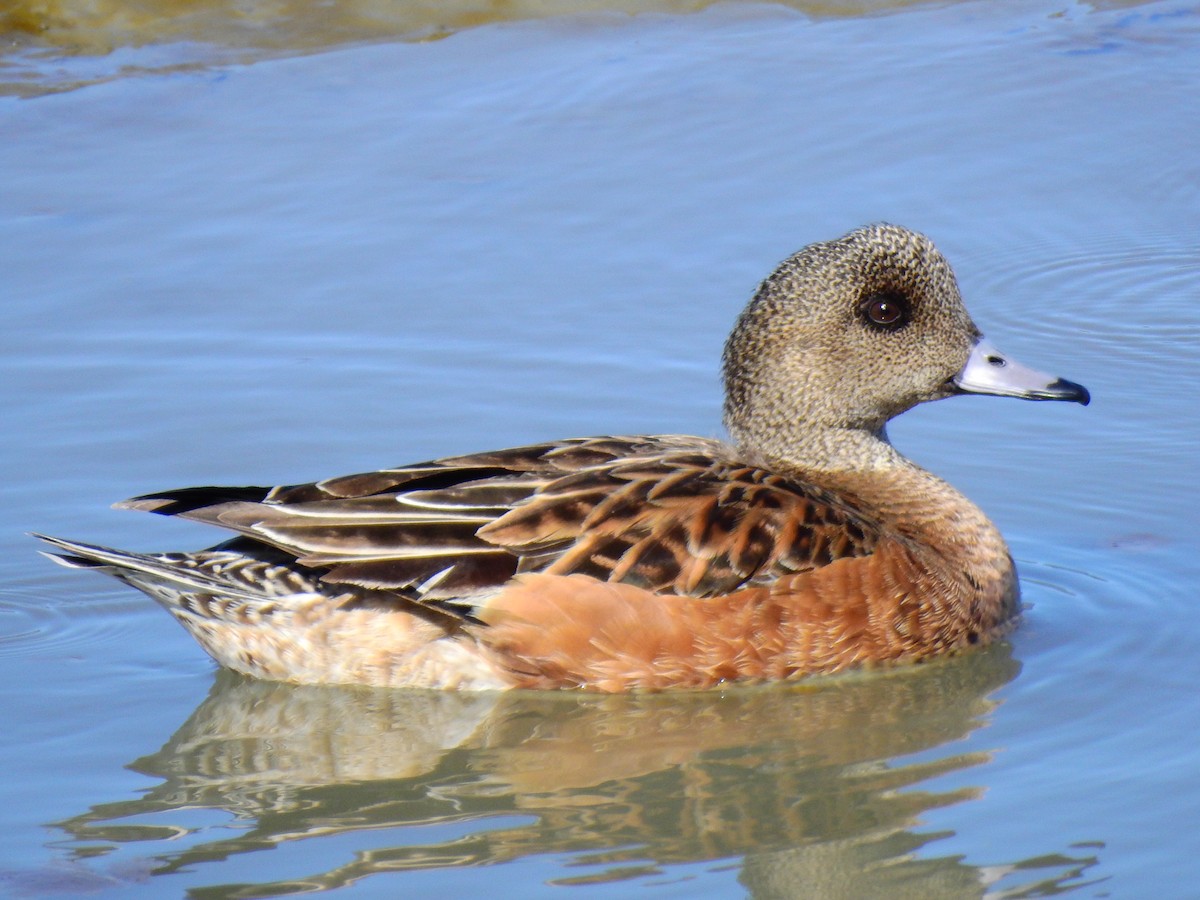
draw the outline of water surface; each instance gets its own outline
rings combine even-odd
[[[1188,896],[1200,876],[1190,824],[1200,815],[1196,682],[1197,489],[1200,231],[1200,13],[1186,2],[1103,7],[1027,2],[823,9],[754,4],[663,6],[645,16],[594,5],[582,14],[483,16],[312,38],[235,39],[222,4],[206,5],[192,33],[174,19],[99,26],[116,49],[71,44],[62,31],[23,36],[4,59],[10,95],[0,100],[0,330],[1,470],[6,477],[0,533],[0,705],[6,720],[0,890],[16,896],[262,896],[322,889],[349,895],[439,894],[657,896]],[[915,670],[804,685],[661,697],[455,696],[269,686],[220,675],[184,633],[139,593],[40,560],[28,529],[142,549],[200,547],[216,536],[200,526],[108,510],[114,499],[186,483],[287,483],[454,453],[604,431],[720,434],[717,356],[731,322],[759,279],[797,247],[881,219],[928,232],[955,265],[970,310],[993,342],[1021,360],[1088,385],[1089,409],[975,397],[909,412],[890,429],[896,445],[973,497],[1005,531],[1019,564],[1029,613],[1009,645]]]

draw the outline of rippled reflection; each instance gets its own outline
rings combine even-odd
[[[452,0],[445,2],[380,3],[375,0],[276,0],[270,3],[247,4],[238,0],[160,0],[150,4],[136,0],[11,0],[0,13],[0,32],[22,33],[44,44],[54,44],[82,52],[108,52],[118,46],[177,40],[196,40],[236,46],[298,50],[325,47],[346,42],[385,38],[429,39],[486,23],[586,13],[682,13],[698,11],[713,5],[717,0],[519,0]],[[919,5],[929,0],[793,0],[785,4],[818,16],[856,16],[888,9]]]
[[[922,787],[933,777],[987,763],[988,753],[922,753],[968,735],[984,721],[995,703],[987,695],[1013,678],[1020,667],[1003,647],[930,666],[806,685],[710,693],[621,696],[528,693],[470,694],[286,686],[252,681],[222,671],[208,697],[162,749],[133,763],[132,769],[164,779],[161,785],[136,799],[103,804],[61,825],[77,839],[76,858],[102,857],[125,844],[141,842],[157,862],[156,877],[216,865],[236,854],[386,828],[385,842],[321,873],[297,871],[294,878],[240,887],[233,893],[255,896],[336,887],[382,872],[498,863],[546,853],[569,855],[569,868],[554,884],[643,877],[679,863],[742,857],[741,881],[758,897],[793,896],[802,888],[826,896],[954,896],[978,894],[999,878],[1030,885],[1071,883],[1095,862],[1094,857],[1045,856],[1033,861],[1007,860],[983,870],[923,848],[941,836],[918,830],[923,811],[973,799],[980,789]],[[194,825],[196,808],[224,810],[249,827]]]
[[[696,13],[728,0],[459,0],[390,3],[373,0],[275,0],[269,3],[248,3],[237,0],[158,0],[152,4],[135,0],[10,0],[0,5],[0,94],[34,95],[65,90],[129,75],[202,69],[217,65],[312,52],[367,41],[428,41],[490,23],[582,15],[593,20],[623,15]],[[909,7],[932,5],[930,0],[780,0],[776,5],[816,18],[867,16]],[[1099,6],[1136,6],[1146,0],[1112,0]],[[751,2],[752,14],[761,15],[766,4]],[[100,63],[97,58],[107,55],[114,58]]]

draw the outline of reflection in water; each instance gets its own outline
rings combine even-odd
[[[240,0],[64,0],[8,0],[0,5],[0,95],[30,96],[68,90],[131,75],[201,70],[221,65],[250,63],[265,58],[303,54],[369,41],[429,41],[492,23],[584,15],[594,21],[639,14],[682,14],[699,12],[728,0],[425,0],[421,2],[379,2],[375,0],[275,0],[269,3],[247,3]],[[930,4],[932,0],[783,0],[778,4],[812,17],[853,17]],[[767,7],[756,3],[751,6],[761,16]]]
[[[236,888],[237,895],[257,896],[334,887],[387,871],[499,863],[547,853],[574,855],[561,884],[643,877],[674,863],[742,858],[742,882],[758,897],[795,896],[799,890],[824,896],[977,896],[1022,869],[1020,891],[1073,881],[1096,860],[1058,856],[980,869],[920,850],[939,835],[914,831],[923,811],[974,798],[978,789],[922,790],[921,781],[987,762],[982,752],[898,760],[964,737],[980,725],[993,705],[987,695],[1014,677],[1019,666],[1002,647],[931,665],[815,683],[714,692],[621,696],[521,692],[473,694],[291,686],[252,681],[221,671],[209,696],[162,749],[131,766],[165,781],[138,799],[107,803],[60,824],[81,842],[78,858],[102,856],[132,842],[149,842],[161,877],[294,841],[389,829],[390,847],[373,844],[327,872]],[[217,829],[184,842],[160,843],[189,833],[197,808],[225,810],[250,826],[240,830]]]
[[[239,0],[158,0],[154,4],[135,0],[10,0],[0,11],[0,32],[23,34],[39,42],[88,53],[107,53],[117,47],[185,40],[215,43],[228,46],[294,50],[315,49],[353,41],[390,38],[419,40],[442,36],[487,23],[587,13],[618,14],[695,12],[713,5],[719,0],[467,0],[383,3],[372,0],[277,0],[271,3],[248,4]],[[928,2],[923,0],[792,0],[785,4],[815,16],[856,16]]]

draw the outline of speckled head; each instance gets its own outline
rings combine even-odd
[[[919,403],[967,392],[1087,402],[1082,387],[1018,366],[987,345],[964,307],[953,272],[943,256],[926,236],[895,225],[878,224],[859,229],[836,240],[810,245],[787,259],[764,281],[738,319],[724,351],[725,421],[734,439],[744,450],[784,460],[821,463],[839,444],[854,445],[857,436],[880,442],[886,421]],[[991,379],[964,377],[974,354]],[[1005,379],[1018,369],[1027,377],[1019,385]]]

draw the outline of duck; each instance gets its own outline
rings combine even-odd
[[[802,248],[764,279],[736,321],[722,354],[727,440],[686,435],[596,436],[451,457],[308,483],[267,487],[192,487],[139,496],[115,505],[224,527],[234,536],[201,552],[134,553],[43,535],[51,559],[71,568],[96,569],[144,592],[165,608],[218,664],[253,678],[296,683],[455,690],[578,689],[607,692],[701,689],[919,662],[992,642],[1010,632],[1022,610],[1014,561],[1000,532],[981,510],[950,484],[903,456],[888,439],[886,423],[917,404],[967,394],[1090,403],[1084,386],[1025,367],[987,341],[966,310],[952,268],[927,236],[882,222]]]

